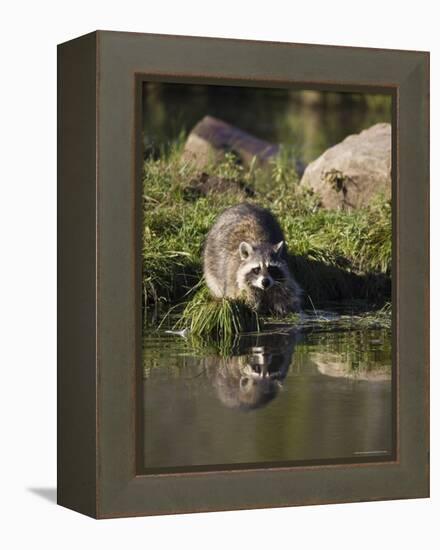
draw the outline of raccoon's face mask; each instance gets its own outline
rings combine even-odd
[[[247,286],[259,289],[265,291],[284,278],[284,273],[280,268],[281,264],[280,260],[284,245],[284,240],[274,245],[265,245],[261,247],[256,247],[246,242],[240,242],[239,251],[241,262],[240,272]]]
[[[245,357],[245,363],[242,369],[239,384],[239,398],[242,405],[252,408],[257,408],[264,405],[270,401],[275,397],[282,386],[276,364],[271,370],[272,355],[264,350],[263,348],[253,350],[252,354]]]

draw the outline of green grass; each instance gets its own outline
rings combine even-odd
[[[259,332],[262,328],[262,320],[259,315],[241,300],[216,299],[212,298],[206,286],[202,286],[187,304],[176,326],[180,328],[188,328],[191,334],[196,337],[211,338],[215,340],[223,340],[227,341],[232,340],[235,335],[248,332]]]
[[[247,200],[271,209],[282,225],[290,251],[292,272],[305,292],[315,303],[325,300],[360,298],[378,304],[390,300],[391,246],[391,205],[379,196],[369,207],[354,211],[327,211],[319,208],[319,197],[298,185],[298,178],[286,152],[282,153],[269,167],[263,170],[254,163],[248,168],[237,165],[232,155],[227,155],[224,162],[206,169],[210,174],[243,182],[255,192],[255,197]],[[196,293],[192,290],[202,277],[201,252],[205,236],[219,214],[226,208],[243,201],[243,196],[225,193],[203,197],[189,201],[184,189],[197,174],[196,169],[181,160],[182,139],[156,158],[146,160],[144,165],[143,194],[144,221],[143,230],[143,298],[145,317],[157,322],[163,314],[178,303],[186,302]],[[221,313],[217,305],[206,306],[212,316],[224,314],[229,305],[222,304]],[[184,315],[195,314],[196,304],[202,305],[202,296],[198,294],[196,300]],[[229,321],[221,325],[220,331],[229,331]]]

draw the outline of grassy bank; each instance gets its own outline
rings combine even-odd
[[[156,320],[171,307],[189,298],[192,289],[201,279],[201,253],[204,239],[218,214],[226,208],[244,200],[257,203],[271,209],[282,225],[290,251],[292,272],[304,290],[306,299],[316,304],[324,300],[365,299],[378,305],[390,299],[391,238],[391,208],[388,202],[379,198],[367,208],[352,212],[326,211],[319,207],[319,198],[298,186],[298,178],[286,154],[282,154],[270,167],[263,170],[255,165],[245,168],[236,164],[233,157],[228,155],[222,164],[214,164],[206,170],[209,175],[238,183],[233,191],[198,196],[187,189],[200,177],[194,168],[181,160],[181,144],[177,143],[157,158],[145,160],[143,195],[144,220],[143,233],[143,294],[145,311]],[[240,191],[239,186],[246,188],[251,197]]]

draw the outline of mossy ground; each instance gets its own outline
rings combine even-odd
[[[199,282],[202,276],[201,253],[205,236],[219,213],[228,207],[246,200],[270,208],[280,221],[289,247],[292,272],[303,289],[306,303],[318,304],[324,300],[357,299],[368,300],[372,305],[381,306],[390,299],[391,249],[391,204],[380,196],[366,208],[354,211],[327,211],[319,207],[319,198],[310,191],[301,187],[288,151],[284,151],[270,166],[263,169],[254,163],[248,168],[239,165],[231,154],[222,163],[213,164],[206,171],[211,175],[242,182],[254,192],[254,196],[246,199],[236,193],[213,194],[188,200],[188,195],[185,191],[190,181],[199,174],[192,165],[181,161],[181,140],[155,158],[145,160],[143,182],[143,296],[144,318],[156,323],[172,307],[182,303],[181,312],[195,294],[192,311],[189,304],[186,311],[194,314],[202,298],[206,301],[206,294],[200,294]],[[222,314],[214,311],[218,304],[210,312],[211,317]],[[221,330],[228,331],[230,319]]]

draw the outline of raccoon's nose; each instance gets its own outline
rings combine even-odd
[[[270,279],[268,278],[263,278],[261,282],[263,288],[265,289],[269,287],[270,285]]]

